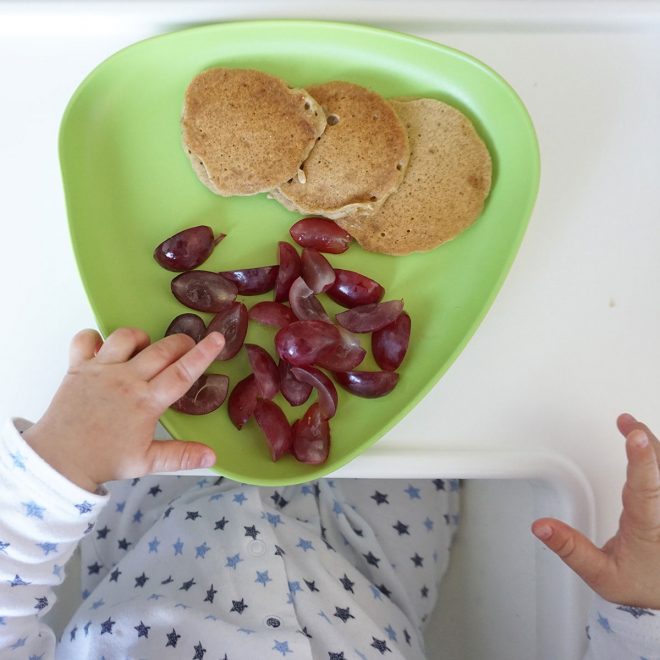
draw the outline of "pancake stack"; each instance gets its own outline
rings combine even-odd
[[[182,122],[183,144],[199,180],[217,195],[248,195],[265,191],[291,211],[332,218],[369,251],[397,255],[428,251],[460,234],[478,219],[490,190],[492,167],[489,152],[468,118],[452,106],[431,98],[385,100],[374,92],[351,82],[335,81],[295,90],[281,80],[259,71],[219,68],[203,72],[191,82],[186,92]]]

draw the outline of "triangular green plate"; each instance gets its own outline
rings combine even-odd
[[[539,174],[538,146],[531,120],[516,93],[493,70],[462,52],[406,35],[359,25],[306,21],[278,20],[211,25],[149,39],[126,48],[99,65],[77,89],[65,113],[60,132],[60,156],[72,240],[81,276],[103,335],[125,325],[144,328],[154,340],[162,336],[171,319],[186,310],[170,295],[171,273],[160,268],[152,258],[153,247],[172,234],[192,225],[207,224],[228,235],[203,268],[221,270],[276,263],[276,241],[288,239],[288,229],[298,216],[263,196],[224,199],[213,195],[197,180],[181,147],[179,121],[185,87],[197,73],[214,65],[255,68],[277,75],[298,87],[338,79],[365,85],[386,97],[405,95],[434,97],[456,106],[470,117],[490,149],[494,165],[493,188],[481,219],[459,238],[427,254],[399,257],[370,254],[353,245],[346,254],[330,257],[334,266],[360,271],[381,282],[388,298],[403,298],[412,320],[412,339],[397,388],[385,398],[365,401],[340,390],[338,414],[331,422],[332,444],[329,460],[322,466],[307,466],[287,457],[274,464],[253,420],[239,433],[229,422],[225,406],[206,417],[193,417],[170,411],[161,420],[174,437],[205,441],[218,452],[217,471],[232,478],[254,484],[290,484],[317,478],[341,466],[371,445],[415,406],[437,381],[468,342],[498,292],[521,242],[537,193]],[[231,363],[213,366],[211,370],[228,374],[233,385],[250,371],[243,351]],[[251,326],[247,338],[272,350],[272,330]],[[291,420],[305,411],[282,405]],[[248,305],[269,295],[247,300]]]

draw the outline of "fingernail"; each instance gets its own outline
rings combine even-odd
[[[214,465],[216,461],[216,457],[213,452],[207,451],[202,455],[199,466],[201,468],[206,468],[210,467]]]
[[[223,345],[224,343],[224,338],[222,334],[216,331],[214,331],[209,334],[209,337],[211,337],[214,344],[219,347]]]
[[[620,418],[624,419],[629,422],[634,423],[637,421],[635,417],[629,413],[625,412],[627,413],[621,413]]]
[[[547,525],[543,525],[536,527],[533,531],[536,537],[540,539],[545,541],[545,540],[549,539],[552,534],[552,528]]]
[[[647,435],[644,431],[640,429],[636,429],[630,433],[629,438],[630,442],[634,447],[641,448],[646,447],[649,443],[649,439]]]

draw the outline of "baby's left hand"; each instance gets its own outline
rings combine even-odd
[[[105,481],[142,476],[151,472],[209,467],[215,463],[215,454],[210,448],[200,443],[184,441],[154,441],[155,428],[159,418],[175,400],[181,397],[212,362],[224,345],[224,337],[215,331],[197,344],[185,334],[174,334],[151,344],[147,334],[139,329],[121,328],[110,334],[105,344],[97,331],[83,330],[74,337],[71,345],[69,370],[44,416],[23,434],[24,439],[43,459],[74,483],[93,492]]]
[[[617,419],[618,430],[625,436],[628,461],[627,480],[623,490],[623,508],[617,533],[600,549],[579,532],[561,521],[549,517],[533,522],[532,531],[592,588],[604,599],[613,603],[641,608],[660,609],[660,443],[647,426],[625,413]]]

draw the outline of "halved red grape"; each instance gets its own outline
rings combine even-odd
[[[289,300],[291,308],[298,319],[302,321],[307,320],[314,320],[328,322],[330,320],[321,303],[316,297],[313,292],[303,279],[302,277],[298,277],[291,286],[289,292]]]
[[[245,344],[251,368],[255,376],[260,397],[268,399],[272,399],[277,393],[280,387],[280,379],[278,367],[268,352],[258,345],[252,344]]]
[[[306,283],[314,293],[319,293],[325,291],[332,285],[335,280],[335,271],[325,257],[318,251],[312,248],[303,248],[301,259],[303,278]]]
[[[350,308],[358,306],[380,302],[385,292],[384,288],[377,282],[359,273],[353,271],[341,269],[335,269],[336,280],[326,292],[331,299],[341,305]]]
[[[291,428],[286,417],[278,405],[271,401],[266,399],[258,399],[254,413],[255,419],[265,436],[271,453],[272,460],[276,461],[291,450],[293,438]]]
[[[403,309],[403,300],[392,300],[382,303],[378,303],[360,306],[340,313],[336,315],[336,319],[339,324],[345,328],[353,332],[373,332],[379,330],[388,325],[400,315]]]
[[[409,316],[406,312],[402,312],[393,322],[372,334],[372,351],[377,364],[383,369],[389,371],[394,371],[399,367],[405,356],[409,342],[411,326],[411,321]]]
[[[300,276],[301,272],[301,265],[300,258],[294,247],[285,242],[278,242],[279,264],[278,272],[276,278],[274,300],[276,302],[282,302],[288,299],[290,287],[294,280]]]
[[[287,306],[281,303],[266,301],[255,304],[249,311],[249,319],[259,323],[279,328],[283,328],[297,320],[292,310]]]
[[[278,367],[280,378],[280,389],[284,397],[290,405],[295,406],[302,405],[310,396],[312,390],[312,386],[298,380],[291,371],[292,367],[286,360],[280,359]]]
[[[399,377],[398,373],[389,371],[372,372],[364,371],[350,371],[348,372],[333,372],[333,376],[338,383],[347,390],[355,395],[367,398],[375,398],[383,396],[387,394],[393,390],[398,381]]]
[[[198,343],[204,336],[206,332],[206,327],[204,322],[198,315],[191,313],[184,313],[174,318],[165,332],[165,336],[180,333],[186,334],[193,338]]]
[[[314,363],[321,352],[328,347],[340,342],[340,334],[336,327],[328,323],[314,320],[310,321],[297,321],[278,331],[275,342],[279,356],[294,366],[308,366]]]
[[[217,361],[224,361],[233,358],[238,352],[243,344],[247,332],[248,320],[248,315],[246,306],[240,302],[231,302],[222,311],[215,315],[209,324],[207,330],[207,334],[213,331],[221,332],[225,339],[225,346],[215,359]]]
[[[253,414],[257,403],[258,391],[255,375],[251,374],[236,384],[229,397],[228,402],[228,413],[231,420],[239,431]]]
[[[230,271],[223,271],[219,273],[222,276],[235,284],[240,295],[258,295],[269,291],[274,288],[278,272],[278,265],[254,268],[234,270]]]
[[[297,460],[301,462],[314,465],[324,463],[328,457],[330,445],[330,429],[329,424],[322,414],[318,403],[314,403],[308,409],[302,419],[296,421],[292,426],[293,439],[292,452]]]
[[[315,362],[316,365],[334,371],[347,371],[354,370],[364,359],[367,352],[361,345],[356,336],[338,325],[338,328],[341,338],[340,343],[329,347],[321,352]]]
[[[183,273],[174,278],[171,283],[171,290],[175,297],[184,305],[195,310],[206,312],[219,312],[229,303],[235,300],[237,293],[236,285],[216,273],[198,270]]]
[[[319,217],[309,217],[296,222],[290,229],[290,233],[293,239],[300,245],[307,248],[313,248],[321,252],[332,253],[337,254],[345,252],[348,248],[352,238],[348,233],[331,220]]]
[[[313,367],[308,367],[304,368],[298,367],[292,367],[291,371],[296,378],[302,382],[307,383],[316,389],[318,393],[318,401],[323,417],[328,419],[334,416],[336,412],[338,397],[336,389],[331,380],[321,371]]]
[[[186,271],[191,270],[202,264],[210,255],[215,247],[226,235],[221,233],[215,239],[212,230],[209,226],[201,225],[184,230],[167,239],[155,248],[154,257],[161,266],[171,271]]]
[[[229,379],[226,375],[216,374],[203,374],[182,397],[173,403],[170,407],[180,412],[193,415],[202,415],[210,413],[220,407],[226,398],[229,384]]]

